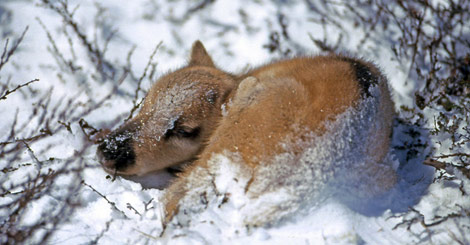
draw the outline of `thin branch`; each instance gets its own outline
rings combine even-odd
[[[162,44],[162,42],[159,42],[155,48],[150,56],[147,64],[142,74],[137,82],[137,88],[136,88],[133,100],[133,105],[134,105],[128,117],[125,121],[125,122],[131,119],[133,115],[133,114],[140,106],[144,100],[145,99],[142,99],[137,103],[139,91],[141,90],[141,86],[142,82],[147,75],[148,70],[151,65],[155,55]],[[128,55],[128,59],[130,59],[131,51]]]
[[[29,28],[29,26],[27,26],[19,38],[15,43],[10,49],[8,49],[9,39],[7,39],[5,44],[3,52],[0,58],[0,71],[6,63],[8,63],[9,60],[13,55],[22,41],[26,34]]]
[[[123,218],[128,219],[130,218],[121,210],[115,205],[117,204],[109,200],[106,196],[102,194],[93,187],[85,182],[86,181],[82,181],[81,183],[86,186],[88,187],[94,192],[107,201],[114,210],[121,214]]]
[[[31,83],[39,81],[39,79],[35,79],[33,80],[32,80],[26,83],[18,85],[17,87],[11,90],[6,90],[2,96],[0,96],[0,100],[5,100],[9,94],[13,93],[19,89],[26,86],[30,85]]]

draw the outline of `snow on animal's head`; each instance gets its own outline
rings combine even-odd
[[[108,135],[98,147],[98,155],[105,170],[111,173],[126,175],[139,175],[192,161],[203,148],[205,143],[211,135],[221,115],[221,108],[224,101],[235,86],[235,81],[231,76],[215,67],[210,57],[201,43],[197,40],[193,46],[190,60],[188,65],[164,76],[157,81],[150,90],[146,97],[141,111],[133,118],[116,130]]]

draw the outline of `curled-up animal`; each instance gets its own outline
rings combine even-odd
[[[185,165],[166,190],[162,201],[165,209],[165,223],[187,224],[195,216],[206,210],[226,211],[227,222],[242,226],[268,226],[307,210],[322,200],[325,192],[338,193],[347,201],[372,199],[390,190],[396,183],[396,175],[389,150],[394,107],[386,79],[374,65],[361,59],[343,55],[307,56],[277,61],[252,69],[244,74],[231,74],[217,68],[201,43],[197,41],[193,46],[190,60],[187,66],[169,73],[158,80],[148,93],[142,109],[137,116],[108,136],[98,147],[98,153],[105,171],[122,175],[140,175],[170,167]]]

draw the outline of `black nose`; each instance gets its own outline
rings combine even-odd
[[[121,171],[134,164],[135,162],[135,153],[132,147],[132,143],[133,141],[132,137],[133,133],[129,131],[125,130],[126,131],[119,131],[111,133],[108,137],[104,139],[102,143],[97,147],[97,153],[103,166],[108,169],[111,169]]]

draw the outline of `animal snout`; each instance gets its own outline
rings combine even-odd
[[[115,172],[116,171],[121,171],[134,164],[136,155],[132,147],[133,137],[133,133],[129,131],[125,130],[123,131],[119,131],[112,133],[102,141],[99,145],[97,149],[97,154],[101,163],[106,170]]]

